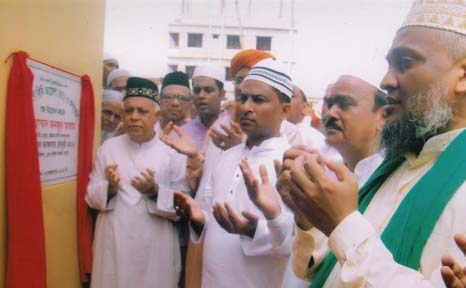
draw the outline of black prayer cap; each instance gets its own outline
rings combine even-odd
[[[179,85],[184,86],[190,89],[189,78],[187,74],[183,72],[179,71],[175,71],[177,72],[173,72],[166,74],[163,80],[162,85],[162,89],[167,86],[170,85]]]
[[[131,77],[127,79],[126,89],[126,93],[123,100],[130,97],[144,97],[152,100],[159,103],[158,86],[150,80],[138,77]]]

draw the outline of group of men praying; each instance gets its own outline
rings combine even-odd
[[[88,185],[86,201],[90,208],[98,210],[94,237],[91,288],[156,287],[239,287],[243,288],[284,287],[466,287],[466,2],[454,0],[416,0],[387,53],[388,70],[378,86],[352,75],[342,75],[327,87],[323,100],[320,127],[314,126],[305,93],[292,80],[285,66],[269,52],[251,49],[241,51],[232,58],[230,70],[234,88],[234,101],[225,101],[225,69],[214,64],[196,67],[191,80],[184,72],[170,72],[163,78],[160,89],[150,80],[129,75],[110,55],[104,58],[104,90],[102,100],[102,139]]]

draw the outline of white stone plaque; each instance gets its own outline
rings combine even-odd
[[[28,59],[27,63],[34,75],[33,88],[33,101],[36,125],[41,181],[44,184],[57,184],[72,181],[77,178],[77,172],[79,137],[79,124],[81,89],[81,81],[80,77],[62,71],[44,64]]]

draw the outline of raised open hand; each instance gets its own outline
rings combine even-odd
[[[267,169],[264,165],[260,165],[259,170],[260,175],[261,179],[261,183],[255,178],[249,165],[246,160],[242,160],[242,161],[239,165],[242,172],[248,193],[249,197],[254,204],[261,210],[266,218],[270,220],[275,218],[280,215],[281,211],[279,199],[274,184],[270,183],[268,177]]]
[[[191,223],[195,231],[199,234],[201,233],[205,224],[205,217],[203,212],[201,208],[197,202],[192,198],[190,196],[178,191],[174,192],[174,205],[177,215],[184,219],[188,219]]]
[[[328,236],[339,223],[348,215],[358,209],[358,187],[356,178],[351,173],[346,166],[321,159],[319,155],[305,155],[302,161],[295,161],[290,171],[292,180],[296,185],[298,189],[292,189],[291,192],[302,212],[306,215],[306,219]],[[334,172],[338,179],[334,180],[328,175],[322,163],[332,171]]]
[[[257,227],[258,220],[257,216],[247,211],[244,211],[241,213],[244,218],[240,218],[228,203],[223,204],[218,203],[213,204],[213,213],[214,217],[221,227],[227,231],[228,233],[244,235],[253,238]]]
[[[305,204],[300,202],[300,199],[295,198],[296,193],[301,193],[302,191],[291,178],[290,170],[293,165],[295,160],[300,157],[304,157],[304,155],[313,154],[318,154],[317,150],[309,148],[303,145],[294,145],[284,153],[283,162],[277,161],[279,160],[274,161],[276,173],[277,173],[277,180],[276,187],[279,192],[282,199],[285,204],[293,212],[296,224],[303,230],[307,231],[313,226],[306,218],[305,214],[303,213],[301,209],[305,210],[310,209]],[[291,191],[295,191],[295,193],[290,193]]]
[[[442,263],[443,267],[441,269],[441,274],[445,284],[449,288],[461,288],[466,287],[466,267],[463,267],[450,256],[447,255],[442,257]],[[460,234],[456,234],[454,239],[457,245],[466,257],[466,237]]]
[[[209,134],[214,144],[222,150],[226,150],[243,142],[243,135],[242,131],[240,127],[237,123],[232,121],[230,129],[227,125],[221,124],[220,127],[225,131],[226,135],[213,127],[210,128],[210,132]]]
[[[182,131],[177,125],[173,124],[173,122],[169,122],[165,127],[161,136],[160,134],[160,139],[166,144],[180,153],[188,156],[189,157],[196,157],[199,152],[197,147],[193,140]],[[173,129],[179,137],[179,139],[172,139],[169,135]]]
[[[275,170],[278,176],[277,179],[276,187],[283,201],[288,208],[293,212],[295,221],[299,228],[306,231],[312,228],[312,224],[307,220],[305,214],[301,210],[296,201],[299,201],[292,196],[291,190],[297,190],[299,189],[296,185],[291,179],[291,175],[289,170],[282,169],[282,163],[275,159],[274,164]]]
[[[301,145],[294,145],[296,146],[292,146],[289,150],[285,151],[283,158],[283,163],[282,163],[280,171],[286,170],[290,170],[294,160],[299,157],[308,154],[318,154],[318,150],[309,148],[307,146]]]
[[[155,182],[155,173],[154,171],[150,169],[145,169],[147,170],[141,172],[139,176],[135,176],[131,181],[131,185],[139,191],[140,193],[145,194],[152,197],[156,196],[158,192],[158,186]]]
[[[109,183],[108,188],[108,194],[109,198],[113,197],[118,191],[121,187],[121,180],[119,174],[117,170],[118,165],[116,164],[112,164],[107,166],[106,166],[104,171],[105,175],[106,178]]]

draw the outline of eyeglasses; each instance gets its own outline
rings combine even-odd
[[[189,102],[191,100],[189,96],[177,95],[162,95],[161,97],[162,101],[169,102],[174,101],[176,99],[181,102]]]

